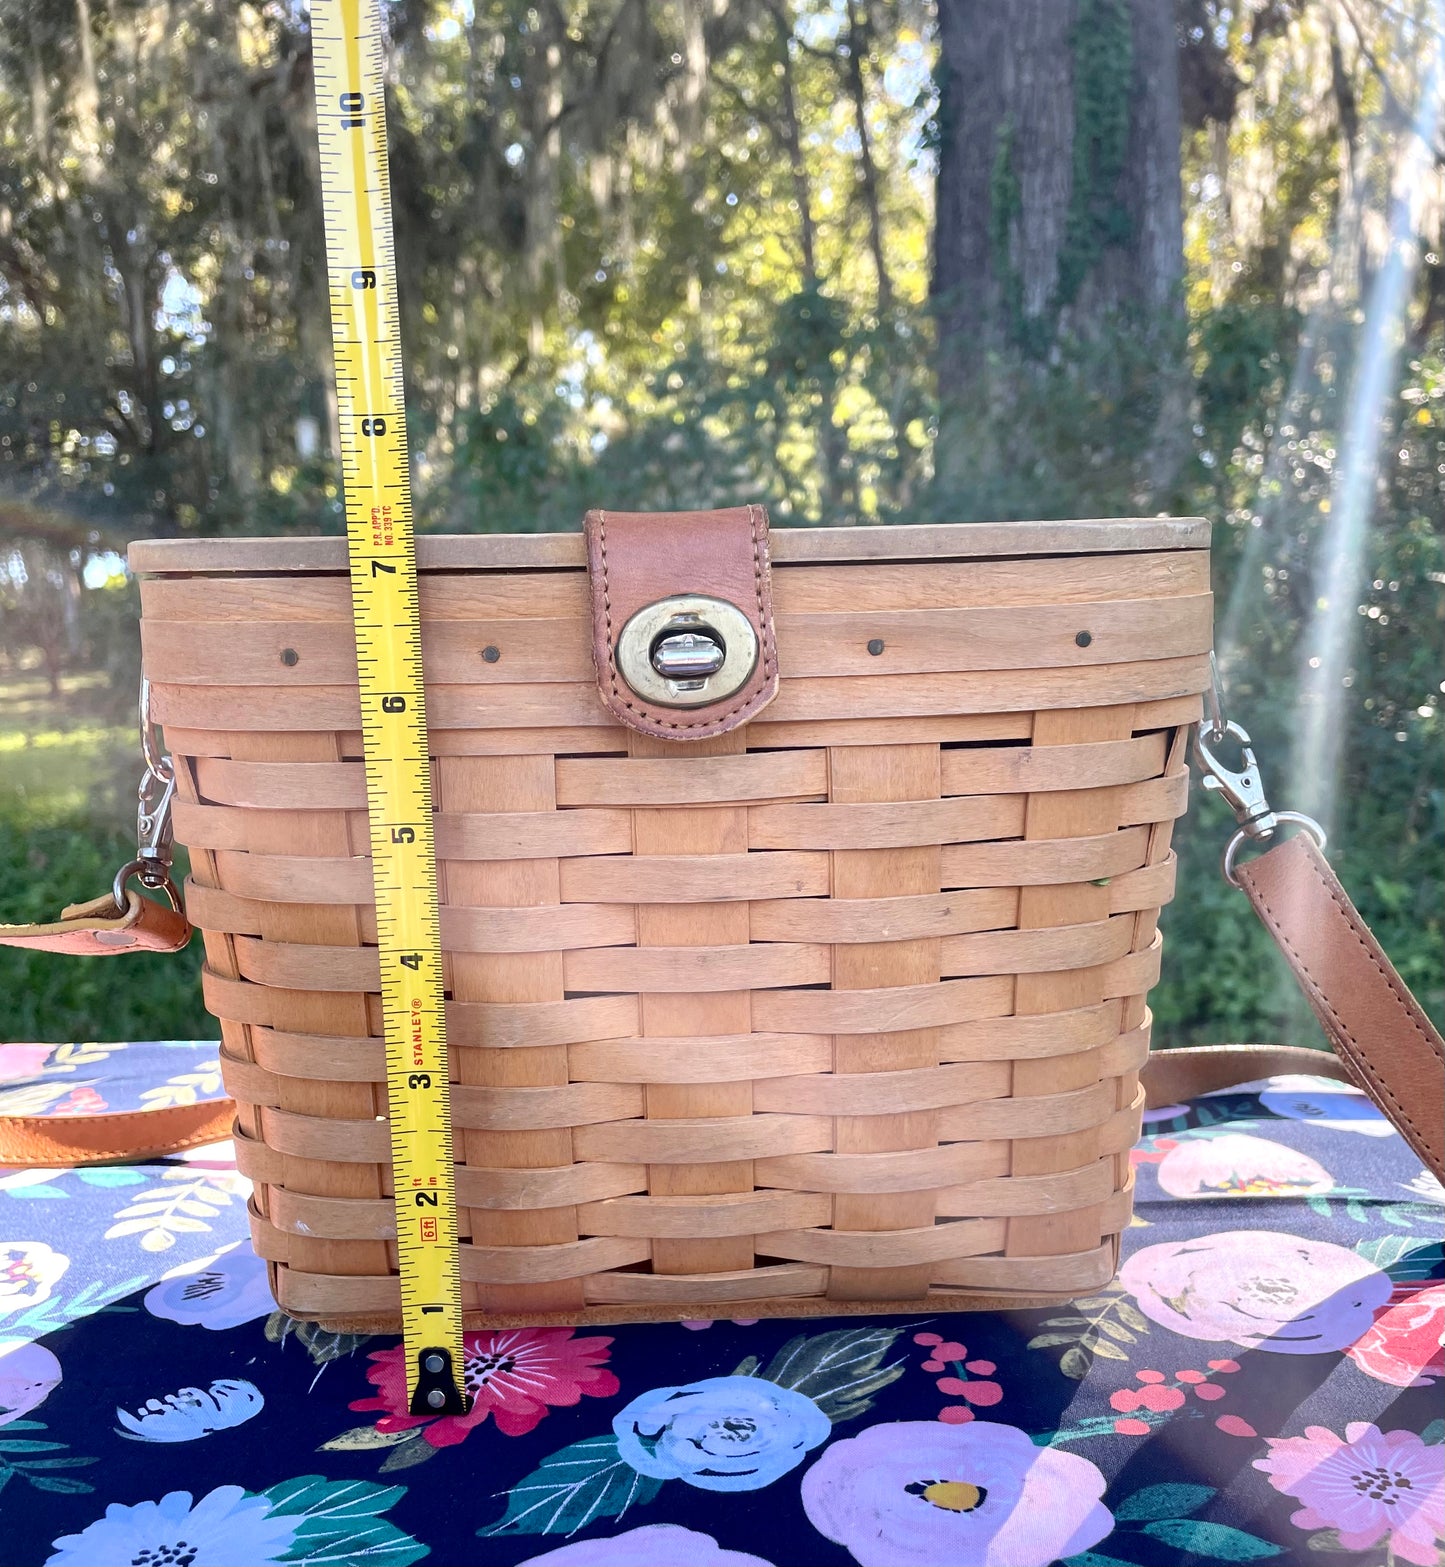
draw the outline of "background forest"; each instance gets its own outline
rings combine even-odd
[[[545,0],[410,0],[390,6],[390,127],[416,496],[424,528],[451,532],[575,528],[588,503],[658,507],[766,500],[777,525],[1185,513],[1213,519],[1220,650],[1234,713],[1254,734],[1276,799],[1327,820],[1339,870],[1425,1004],[1442,1012],[1442,617],[1445,613],[1445,0]],[[103,888],[131,849],[137,601],[118,554],[134,536],[341,529],[307,13],[302,0],[0,0],[0,918],[29,919]],[[1154,996],[1157,1041],[1315,1037],[1261,931],[1214,870],[1229,813],[1201,796],[1181,837],[1181,895],[1167,916],[1164,982]],[[144,956],[105,966],[0,951],[0,1031],[22,1038],[205,1036],[196,947],[185,962]]]

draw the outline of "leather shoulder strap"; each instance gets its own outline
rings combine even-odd
[[[0,944],[71,955],[108,956],[128,951],[176,952],[188,945],[192,931],[185,915],[129,889],[125,911],[118,910],[111,893],[63,909],[58,920],[31,924],[0,925]]]
[[[140,1111],[114,1112],[83,1116],[24,1116],[0,1117],[0,1167],[57,1168],[147,1158],[230,1138],[235,1106],[228,1098]]]
[[[1445,1044],[1374,938],[1313,840],[1301,833],[1239,867],[1236,875],[1255,909],[1279,945],[1314,1012],[1351,1078],[1374,1100],[1437,1178],[1445,1179]]]

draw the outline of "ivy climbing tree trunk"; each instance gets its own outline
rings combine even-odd
[[[938,321],[937,375],[942,406],[938,470],[944,490],[972,486],[984,506],[1007,504],[1007,484],[980,487],[980,466],[1021,469],[1035,456],[1063,459],[1063,453],[1029,453],[1029,396],[1040,396],[1049,372],[1081,352],[1107,368],[1110,343],[1148,344],[1156,365],[1146,388],[1134,376],[1117,393],[1140,399],[1134,488],[1139,499],[1165,491],[1187,448],[1187,405],[1178,394],[1187,373],[1179,355],[1183,272],[1177,44],[1171,0],[1012,0],[1004,7],[985,0],[939,0],[941,103],[932,289]],[[967,475],[956,464],[969,446]]]

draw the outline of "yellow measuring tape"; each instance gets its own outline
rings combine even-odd
[[[436,863],[405,409],[384,100],[384,42],[378,0],[311,0],[310,17],[341,449],[380,959],[402,1313],[412,1414],[464,1414],[462,1318]]]

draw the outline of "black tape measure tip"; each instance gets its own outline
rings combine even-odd
[[[409,1412],[414,1416],[432,1417],[445,1415],[462,1416],[469,1411],[471,1400],[458,1384],[450,1351],[440,1347],[427,1347],[418,1352]]]

